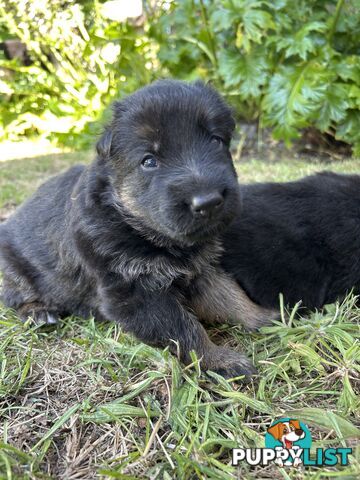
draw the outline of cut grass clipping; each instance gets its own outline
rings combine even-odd
[[[197,358],[190,367],[182,367],[168,351],[155,349],[139,343],[126,334],[115,324],[96,322],[92,319],[67,318],[53,329],[46,329],[20,322],[12,312],[0,306],[0,479],[143,479],[290,479],[360,478],[359,444],[359,360],[360,356],[359,333],[360,309],[356,306],[355,297],[350,295],[343,303],[331,305],[306,317],[298,317],[291,312],[257,334],[246,333],[241,328],[225,326],[209,331],[215,341],[244,351],[256,361],[260,372],[259,381],[240,386],[214,374],[200,375]],[[231,449],[239,447],[264,447],[265,432],[272,420],[281,416],[297,418],[308,425],[313,439],[312,449],[349,446],[354,449],[348,466],[314,467],[297,470],[272,464],[267,467],[231,466]],[[263,171],[262,180],[277,173],[282,179],[298,176],[298,171],[291,163],[271,165],[267,169],[258,162],[256,177]],[[15,163],[0,165],[0,183],[13,176]],[[38,183],[38,170],[33,162],[36,174],[27,171],[28,193],[35,187],[34,177]],[[66,163],[74,163],[74,157],[67,155],[59,163],[63,169]],[[240,176],[249,169],[247,164],[240,168]]]

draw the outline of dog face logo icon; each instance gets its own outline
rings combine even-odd
[[[267,430],[275,439],[281,441],[283,447],[288,449],[292,448],[294,442],[304,438],[305,434],[304,430],[300,428],[300,422],[297,420],[290,420],[287,422],[279,422],[272,426]]]
[[[268,429],[265,439],[265,444],[267,448],[274,448],[277,452],[277,457],[276,462],[279,466],[290,465],[297,467],[302,463],[301,455],[304,448],[310,448],[311,444],[311,435],[306,425],[296,419],[287,418],[283,418],[273,423]]]

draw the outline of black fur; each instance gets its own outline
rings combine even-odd
[[[360,175],[342,175],[324,172],[295,182],[283,183],[270,183],[247,185],[242,185],[242,207],[235,221],[226,232],[224,238],[225,255],[222,260],[224,269],[233,275],[253,301],[267,307],[276,307],[279,303],[279,293],[283,293],[285,303],[292,305],[301,300],[303,306],[311,309],[318,308],[342,298],[354,287],[354,292],[359,294],[360,280]]]
[[[137,92],[114,106],[113,120],[98,143],[96,160],[88,167],[77,166],[45,183],[0,229],[0,261],[4,275],[3,300],[10,307],[17,309],[22,316],[32,315],[36,319],[53,321],[58,316],[72,314],[97,317],[120,322],[125,329],[150,345],[169,346],[186,362],[190,361],[189,351],[194,349],[202,360],[203,366],[230,375],[253,373],[253,367],[241,354],[216,346],[209,340],[192,307],[193,292],[201,296],[201,284],[210,287],[222,272],[218,264],[220,253],[219,235],[234,217],[238,209],[239,197],[237,179],[229,151],[229,145],[234,125],[230,111],[216,92],[200,83],[190,84],[173,81],[160,81]],[[215,193],[223,201],[209,212],[192,210],[194,195],[201,199]],[[144,169],[142,162],[145,154],[158,160],[158,167]],[[224,284],[228,285],[231,280],[224,276]],[[212,296],[203,294],[204,300]],[[202,313],[208,305],[202,305]]]

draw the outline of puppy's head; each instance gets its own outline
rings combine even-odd
[[[300,439],[305,437],[305,432],[301,429],[300,422],[294,419],[292,419],[287,422],[279,422],[271,427],[267,430],[274,438],[283,442],[286,443],[286,441],[294,442]]]
[[[136,92],[119,103],[115,103],[113,120],[97,146],[99,156],[111,165],[114,194],[117,203],[136,227],[144,232],[154,232],[181,244],[189,245],[206,240],[223,229],[233,218],[238,207],[239,195],[236,175],[229,150],[229,146],[234,126],[234,121],[228,108],[216,91],[200,83],[189,84],[178,81],[165,80],[157,82]]]

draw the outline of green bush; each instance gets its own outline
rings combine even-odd
[[[160,46],[158,57],[171,74],[177,77],[193,78],[198,76],[211,79],[232,101],[239,112],[247,118],[259,119],[260,127],[268,126],[273,127],[273,136],[288,143],[299,137],[302,128],[312,126],[354,146],[354,154],[360,155],[360,8],[358,0],[223,0],[219,1],[193,0],[182,0],[172,4],[171,14],[162,17],[160,23],[151,30]]]
[[[5,125],[4,137],[34,134],[44,134],[66,144],[81,146],[89,142],[108,103],[114,98],[130,92],[157,77],[167,75],[185,79],[201,78],[212,81],[228,98],[240,116],[259,121],[260,128],[272,126],[274,137],[285,141],[288,145],[299,136],[304,127],[312,126],[352,145],[355,156],[360,154],[360,8],[357,0],[212,0],[144,1],[144,18],[139,22],[115,22],[103,17],[102,2],[95,0],[76,1],[46,0],[35,2],[28,0],[0,0],[0,34],[19,38],[27,44],[34,62],[30,67],[19,66],[17,62],[1,60],[0,64],[12,70],[10,77],[0,81],[0,87],[7,99],[0,107],[0,114]]]
[[[3,138],[15,139],[22,135],[44,135],[66,145],[80,147],[92,142],[105,108],[113,98],[129,93],[153,79],[155,54],[152,45],[143,30],[131,24],[112,21],[104,17],[100,2],[96,0],[77,1],[51,0],[34,1],[30,0],[0,0],[0,16],[3,20],[3,29],[26,44],[34,64],[28,67],[22,66],[15,60],[2,60],[0,64],[9,73],[0,80],[0,91],[6,101],[1,103],[0,112],[4,127]]]

